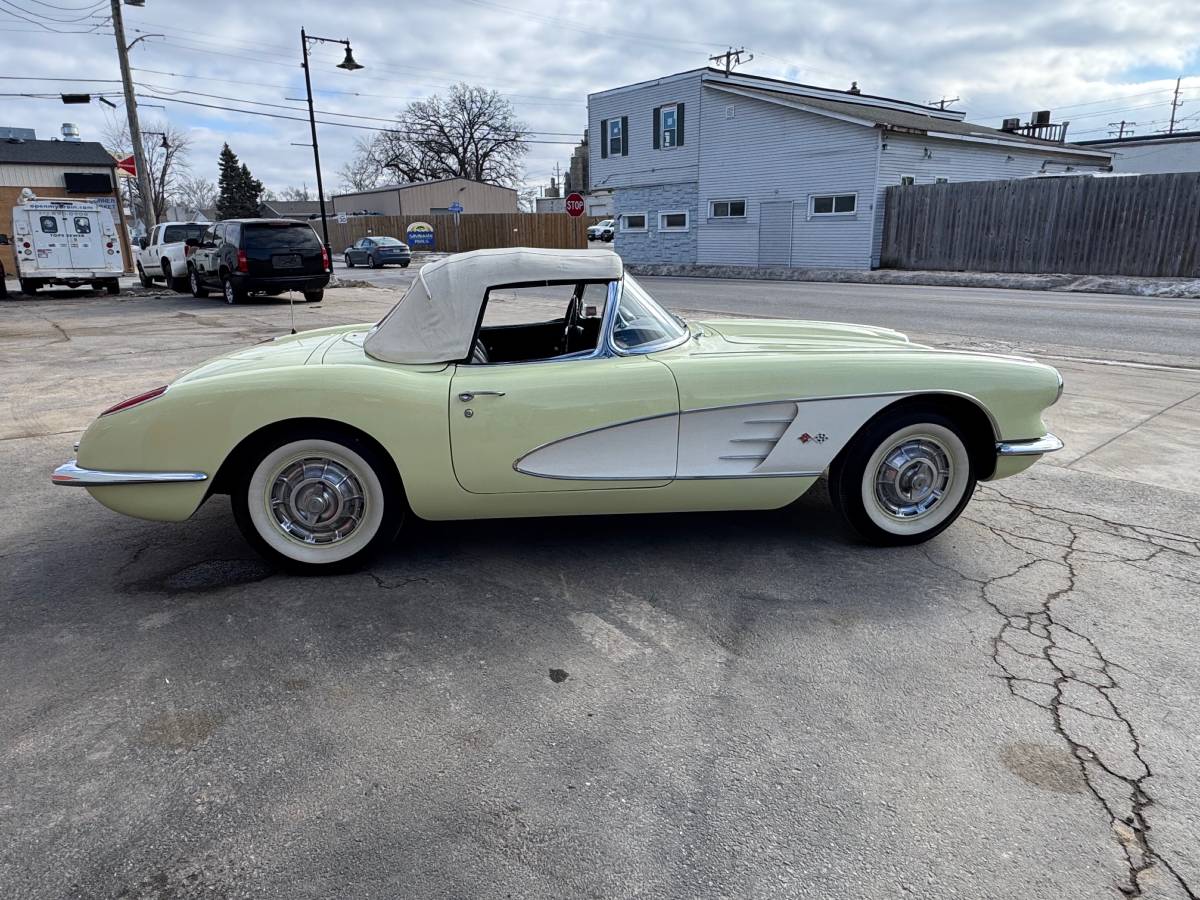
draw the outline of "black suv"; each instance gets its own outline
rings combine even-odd
[[[227,303],[238,303],[252,293],[275,295],[291,290],[301,291],[308,302],[321,301],[332,270],[328,253],[310,224],[288,219],[234,219],[218,222],[209,227],[188,259],[189,286],[194,297],[207,297],[211,288],[221,290]]]

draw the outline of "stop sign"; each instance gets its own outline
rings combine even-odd
[[[579,217],[583,215],[585,210],[585,204],[582,195],[578,193],[572,193],[565,198],[565,209],[568,215],[572,217]]]

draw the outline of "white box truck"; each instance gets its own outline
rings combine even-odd
[[[122,246],[111,212],[102,206],[84,201],[38,198],[26,188],[13,209],[12,249],[17,263],[17,276],[23,293],[32,295],[43,286],[55,284],[76,287],[87,284],[96,289],[104,288],[111,294],[119,293],[119,277],[125,270]]]

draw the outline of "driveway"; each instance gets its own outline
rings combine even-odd
[[[1200,724],[1197,602],[1200,568],[1200,369],[1164,341],[1154,365],[1120,359],[1091,337],[1086,354],[1043,340],[1066,376],[1067,392],[1048,418],[1069,449],[1015,478],[983,486],[958,524],[919,549],[863,548],[837,531],[823,486],[782,512],[414,524],[393,550],[363,574],[301,579],[271,571],[244,545],[220,496],[179,526],[119,518],[77,491],[51,487],[47,475],[96,411],[218,353],[289,330],[376,319],[397,299],[389,289],[338,288],[317,305],[265,301],[234,307],[178,294],[58,297],[0,303],[0,450],[7,515],[0,518],[0,691],[0,882],[11,897],[897,897],[1194,898],[1200,891]],[[690,287],[686,309],[711,309],[739,283]],[[1022,330],[985,324],[975,337],[1023,348]],[[939,342],[973,340],[966,318]],[[797,308],[819,312],[829,300],[798,294]],[[1086,308],[1074,335],[1096,334]]]

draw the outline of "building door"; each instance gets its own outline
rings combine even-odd
[[[760,204],[759,227],[759,266],[792,266],[793,222],[793,201],[768,201]]]

